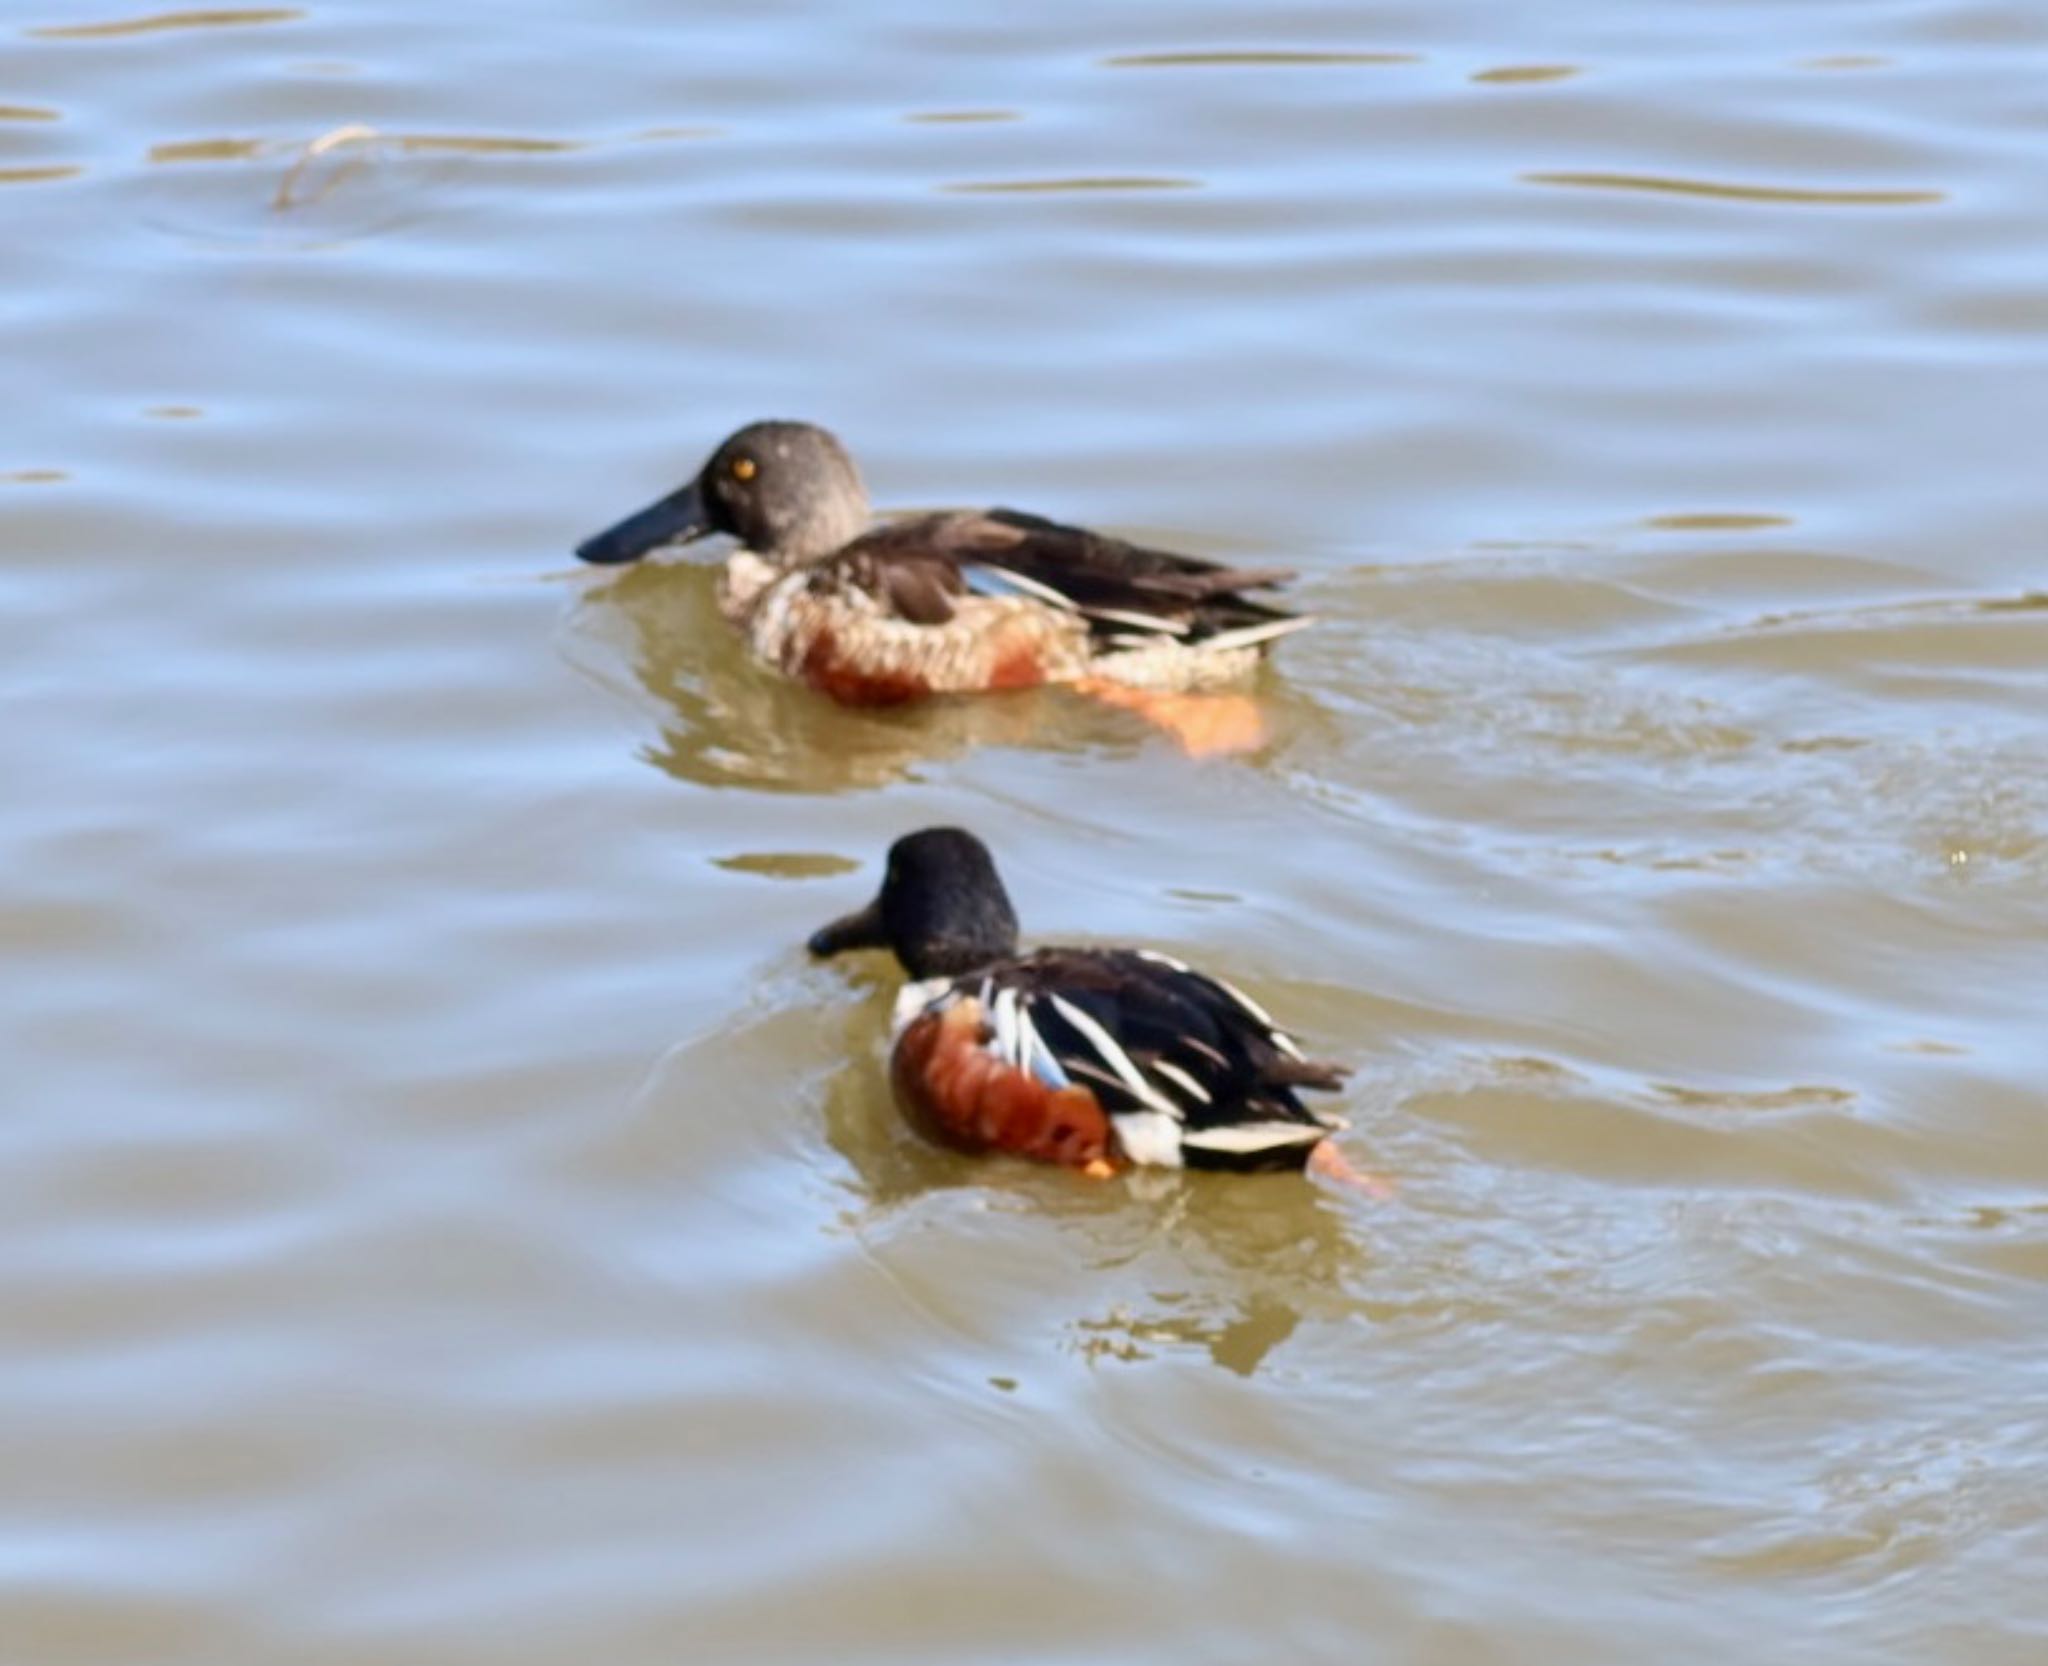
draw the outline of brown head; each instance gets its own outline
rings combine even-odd
[[[586,562],[607,565],[631,562],[661,546],[690,542],[713,533],[731,534],[748,548],[783,566],[799,565],[829,555],[868,529],[870,511],[865,487],[849,454],[834,435],[822,428],[803,422],[771,420],[752,423],[727,437],[688,484],[582,543],[575,553]]]

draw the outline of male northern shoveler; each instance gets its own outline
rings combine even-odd
[[[1185,724],[1161,698],[1226,687],[1247,677],[1270,642],[1312,622],[1246,596],[1294,577],[1288,568],[1237,569],[1128,542],[1008,509],[920,514],[872,526],[865,485],[843,445],[828,431],[805,422],[761,421],[742,428],[721,444],[689,484],[580,545],[581,560],[604,565],[630,562],[660,546],[723,531],[741,542],[721,576],[719,607],[765,662],[848,705],[894,705],[930,695],[1071,684],[1183,730],[1197,750],[1215,725]]]
[[[969,1152],[1002,1151],[1106,1176],[1127,1165],[1243,1170],[1302,1169],[1370,1187],[1328,1138],[1344,1121],[1302,1105],[1297,1089],[1336,1090],[1347,1072],[1309,1059],[1257,1004],[1230,985],[1154,951],[1055,947],[1019,953],[1015,913],[986,846],[963,829],[932,828],[900,838],[890,849],[880,894],[870,905],[819,930],[808,945],[821,958],[850,949],[888,947],[911,977],[895,1003],[891,1079],[905,1116],[931,1139]]]

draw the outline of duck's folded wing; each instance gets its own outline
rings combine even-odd
[[[1296,576],[1288,568],[1237,568],[1136,544],[1010,509],[914,516],[876,528],[848,548],[837,561],[857,563],[874,577],[867,588],[890,597],[905,617],[932,623],[900,601],[898,572],[943,565],[958,576],[943,594],[1017,595],[1080,613],[1111,626],[1201,639],[1229,630],[1275,635],[1298,624],[1293,614],[1247,597],[1246,591],[1276,587]],[[908,604],[928,606],[940,582],[921,574]]]
[[[1241,568],[1129,542],[1014,510],[994,509],[975,517],[978,535],[990,549],[985,560],[1066,597],[1082,612],[1112,623],[1199,637],[1265,622],[1293,621],[1286,611],[1251,599],[1246,592],[1276,588],[1294,579],[1295,570],[1283,567]]]
[[[882,607],[892,616],[917,625],[944,625],[954,619],[957,601],[969,590],[960,562],[942,548],[914,535],[919,523],[936,517],[919,517],[917,521],[879,528],[808,570],[807,586],[812,593],[828,595],[856,592]]]
[[[1344,1073],[1303,1059],[1298,1048],[1250,1003],[1224,985],[1162,957],[1116,952],[1053,950],[1026,959],[982,994],[992,1025],[990,1044],[1010,1063],[1054,1084],[1088,1087],[1108,1114],[1127,1155],[1140,1163],[1255,1168],[1298,1165],[1341,1119],[1319,1116],[1299,1102],[1297,1087],[1336,1088]]]

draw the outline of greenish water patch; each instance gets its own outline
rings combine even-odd
[[[746,853],[714,858],[714,865],[725,870],[771,878],[800,880],[834,876],[858,870],[861,865],[858,861],[838,855],[823,853],[783,852],[779,853]]]

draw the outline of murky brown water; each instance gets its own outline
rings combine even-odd
[[[1300,7],[683,9],[642,0],[133,12],[15,0],[0,33],[0,186],[8,395],[0,409],[7,1109],[0,1138],[0,1657],[27,1665],[727,1661],[2037,1662],[2048,1657],[2048,1103],[2039,1082],[2048,969],[2047,12],[1970,3]],[[1268,689],[1279,738],[1257,761],[1191,766],[1125,717],[1054,694],[888,718],[832,713],[753,674],[712,624],[703,566],[568,576],[570,543],[682,475],[726,428],[765,413],[834,423],[889,506],[1004,500],[1233,558],[1299,561],[1324,628],[1288,644]],[[803,934],[865,893],[890,836],[945,819],[995,842],[1031,928],[1197,952],[1357,1065],[1349,1149],[1401,1183],[1381,1206],[1285,1181],[1186,1183],[1155,1198],[923,1150],[897,1126],[878,1072],[882,971],[807,966]]]

